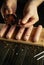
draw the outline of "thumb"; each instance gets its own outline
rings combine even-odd
[[[22,24],[26,24],[31,16],[32,16],[29,12],[22,20]]]

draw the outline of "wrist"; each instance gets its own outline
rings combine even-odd
[[[42,0],[32,0],[30,3],[30,5],[33,5],[37,7],[44,1]]]

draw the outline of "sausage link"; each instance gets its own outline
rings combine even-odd
[[[16,27],[14,24],[10,29],[6,36],[6,38],[10,39],[11,38],[12,38],[14,32]]]
[[[20,29],[17,35],[16,34],[16,39],[20,40],[24,32],[25,28],[20,28]]]
[[[33,40],[34,42],[38,42],[38,41],[40,37],[40,35],[42,31],[42,25],[39,25],[35,33]]]
[[[33,29],[33,26],[30,26],[27,30],[25,34],[23,39],[27,41],[28,39],[29,41],[29,38]]]
[[[5,34],[8,28],[8,25],[5,24],[1,30],[0,33],[0,37],[3,37]]]

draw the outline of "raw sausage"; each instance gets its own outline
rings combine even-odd
[[[5,34],[8,28],[8,25],[5,24],[1,30],[0,33],[0,37],[3,37]]]
[[[16,27],[14,24],[10,29],[6,36],[6,38],[10,38],[8,39],[12,38],[14,32]]]
[[[34,36],[33,41],[36,42],[39,40],[40,35],[42,31],[42,25],[39,25],[36,31]]]
[[[25,41],[29,40],[29,38],[33,29],[33,26],[30,26],[27,30],[24,36],[24,40],[27,40]]]
[[[20,40],[24,32],[25,28],[21,27],[23,28],[20,28],[20,29],[17,35],[16,34],[16,39]]]

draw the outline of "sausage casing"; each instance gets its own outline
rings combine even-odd
[[[42,31],[42,25],[39,25],[36,31],[34,36],[33,41],[38,42],[38,41],[40,37],[40,35]]]
[[[21,27],[23,28],[19,28],[21,29],[19,30],[17,36],[16,34],[16,39],[20,40],[24,32],[25,28]]]
[[[33,26],[30,26],[27,30],[25,34],[23,39],[27,41],[28,39],[29,41],[29,38],[33,29]]]
[[[6,38],[10,38],[8,39],[12,38],[14,32],[16,27],[14,24],[10,29],[6,36]]]
[[[8,28],[8,25],[5,24],[1,30],[0,33],[0,37],[3,37],[5,34]]]

